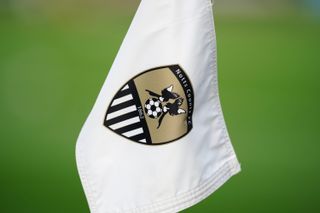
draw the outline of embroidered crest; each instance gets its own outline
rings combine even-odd
[[[189,133],[192,128],[192,117],[194,105],[194,95],[191,83],[187,75],[179,65],[168,66],[151,69],[141,73],[130,80],[116,93],[108,108],[104,121],[104,126],[118,134],[132,141],[149,145],[156,145],[163,144],[175,141]]]

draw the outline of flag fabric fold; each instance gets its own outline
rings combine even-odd
[[[76,150],[77,165],[91,213],[150,213],[169,213],[178,212],[195,204],[209,196],[232,176],[241,170],[229,138],[221,109],[218,90],[216,52],[216,41],[211,0],[142,0],[96,101],[79,135]]]

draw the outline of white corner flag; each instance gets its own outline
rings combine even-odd
[[[241,170],[229,138],[222,113],[218,93],[215,33],[211,0],[142,0],[135,16],[93,108],[82,129],[77,142],[76,155],[78,169],[88,202],[91,213],[175,213],[187,208],[206,198],[223,184],[232,176]]]

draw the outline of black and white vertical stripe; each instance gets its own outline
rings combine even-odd
[[[105,119],[104,125],[112,130],[117,133],[121,135],[137,142],[146,143],[150,143],[150,137],[148,129],[146,125],[145,120],[141,120],[139,116],[138,107],[137,105],[141,105],[139,100],[136,100],[136,89],[134,83],[130,82],[122,88],[115,96],[107,112]]]

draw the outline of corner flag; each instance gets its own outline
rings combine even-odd
[[[142,0],[93,108],[84,125],[78,138],[76,150],[77,165],[91,213],[172,213],[181,211],[203,200],[216,190],[232,176],[241,170],[229,138],[221,109],[218,91],[216,55],[216,43],[211,0]]]

